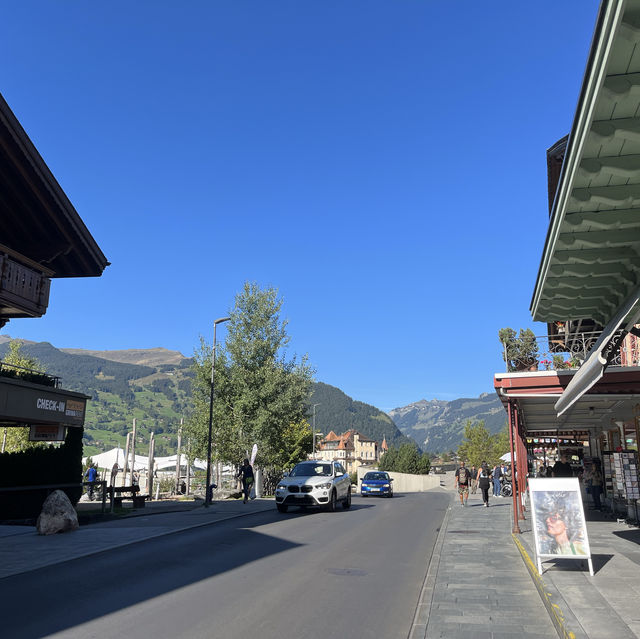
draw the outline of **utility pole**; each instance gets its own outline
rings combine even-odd
[[[155,443],[155,439],[154,432],[151,432],[150,437],[149,451],[148,480],[148,489],[149,499],[152,500],[153,498],[153,491],[154,469]]]
[[[180,479],[181,457],[181,440],[182,434],[183,418],[181,418],[180,423],[177,440],[177,448],[176,471],[176,476],[175,493],[179,495]]]
[[[187,494],[191,494],[191,443],[190,439],[187,439],[187,453],[186,476],[186,490]]]
[[[131,453],[131,485],[133,485],[133,481],[135,469],[135,448],[136,440],[137,422],[136,418],[133,418],[133,430],[131,440],[131,447],[130,445]]]
[[[129,431],[127,434],[125,450],[124,461],[124,465],[122,481],[122,486],[126,486],[127,484],[126,480],[127,476],[129,459],[130,441],[131,437],[131,433]]]
[[[312,456],[315,461],[316,455],[316,447],[315,436],[316,420],[315,422],[316,414],[316,406],[320,405],[320,403],[315,403],[317,404],[313,404],[313,414],[312,437],[312,448],[313,452]]]

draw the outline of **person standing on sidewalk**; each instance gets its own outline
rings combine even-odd
[[[600,469],[599,460],[598,460],[593,463],[590,475],[591,483],[591,493],[593,500],[595,510],[602,510],[601,501],[601,496],[603,488],[603,476]]]
[[[480,489],[482,493],[483,500],[485,507],[489,507],[489,494],[488,494],[490,482],[490,472],[491,472],[486,463],[483,463],[478,471],[477,478],[477,482]]]
[[[93,496],[95,487],[95,483],[97,478],[97,471],[94,465],[90,465],[85,473],[85,477],[89,483],[88,492],[89,499],[93,501]]]
[[[496,464],[493,469],[492,474],[493,496],[496,497],[500,497],[502,471],[500,465]]]
[[[458,491],[460,498],[460,502],[462,506],[465,506],[467,502],[469,494],[469,483],[471,476],[470,471],[465,466],[465,462],[461,460],[460,466],[455,473],[455,485]]]
[[[569,462],[566,454],[561,454],[559,461],[556,462],[552,469],[552,475],[555,479],[555,477],[573,477],[573,472],[571,466]]]
[[[249,462],[249,461],[246,457],[243,462],[243,465],[240,470],[238,477],[242,479],[243,493],[243,503],[246,504],[249,498],[250,492],[254,482],[254,476],[253,469]]]

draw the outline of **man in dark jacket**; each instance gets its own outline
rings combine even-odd
[[[571,466],[568,461],[567,456],[568,455],[562,454],[559,461],[556,462],[552,469],[552,477],[573,477],[573,472]]]

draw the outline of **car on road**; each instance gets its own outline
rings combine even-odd
[[[361,480],[361,496],[365,497],[370,495],[393,497],[393,488],[392,484],[393,480],[387,472],[377,471],[368,471]]]
[[[297,464],[288,475],[283,478],[277,485],[275,498],[278,511],[284,513],[291,506],[324,508],[329,511],[335,511],[337,504],[342,503],[343,508],[348,509],[351,505],[351,480],[349,475],[341,464],[335,461],[308,460]]]

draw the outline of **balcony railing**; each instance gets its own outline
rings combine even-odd
[[[54,388],[58,388],[60,384],[60,379],[56,376],[51,375],[35,370],[0,362],[0,377],[17,379]]]
[[[48,305],[50,286],[49,272],[33,263],[26,258],[19,257],[4,247],[0,246],[0,320],[15,317],[39,317],[45,314]]]
[[[514,372],[575,369],[580,367],[601,335],[601,331],[592,331],[568,336],[558,335],[551,335],[535,336],[533,341],[528,341],[525,348],[518,348],[523,345],[516,340],[516,347],[512,349],[503,344],[503,358],[506,362],[507,372]],[[623,339],[621,332],[614,336],[613,342],[620,341],[620,346],[616,350],[607,366],[640,366],[640,339],[628,333]]]

